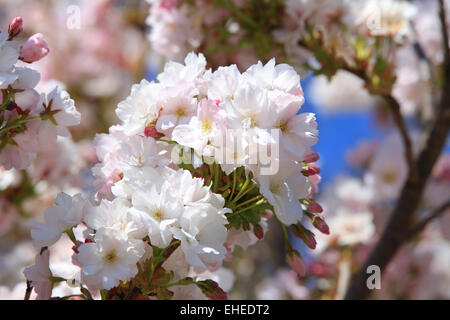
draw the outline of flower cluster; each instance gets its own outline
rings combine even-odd
[[[36,259],[45,260],[46,250],[57,242],[65,232],[74,242],[73,264],[79,269],[66,281],[79,284],[84,299],[99,293],[104,298],[155,297],[159,299],[180,298],[186,293],[178,287],[189,286],[211,298],[223,298],[225,293],[204,272],[215,272],[230,255],[235,245],[247,246],[264,237],[267,219],[271,216],[265,211],[272,210],[284,228],[288,227],[311,248],[315,247],[314,234],[302,225],[303,211],[320,232],[329,233],[328,226],[318,214],[323,210],[312,198],[320,180],[317,154],[310,149],[317,141],[317,125],[313,114],[299,112],[304,100],[299,77],[293,68],[285,64],[275,65],[275,59],[264,65],[260,62],[241,74],[235,65],[214,70],[207,69],[204,55],[189,53],[184,64],[169,61],[155,82],[142,81],[132,87],[130,96],[118,105],[116,112],[122,124],[111,127],[109,134],[101,134],[94,140],[99,163],[93,167],[95,194],[79,194],[72,197],[62,193],[56,197],[55,204],[46,210],[43,223],[36,222],[31,231],[34,245],[42,250]],[[299,274],[304,275],[303,264],[299,253],[293,249],[286,236],[288,261]],[[51,297],[51,286],[33,280],[31,268],[25,273],[42,298]],[[61,275],[49,273],[50,284]]]
[[[13,39],[21,32],[23,23],[21,17],[16,17],[10,24],[8,33],[4,32],[0,33],[0,87],[1,91],[0,120],[0,165],[8,169],[14,168],[19,170],[27,168],[43,146],[55,143],[58,136],[71,136],[66,127],[77,125],[80,121],[80,116],[67,92],[56,87],[46,92],[38,93],[35,88],[40,79],[40,74],[34,70],[19,64],[19,59],[28,64],[39,60],[48,54],[49,50],[41,33],[31,37],[21,46]]]

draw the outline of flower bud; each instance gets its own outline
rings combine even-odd
[[[314,164],[309,164],[304,166],[303,167],[302,174],[307,177],[321,173],[320,172],[320,168],[318,165]]]
[[[259,215],[263,218],[267,219],[271,219],[273,217],[273,213],[272,210],[268,209],[267,208],[264,212],[260,212]]]
[[[314,250],[315,249],[317,244],[315,238],[314,234],[309,230],[305,228],[299,223],[299,224],[291,226],[291,230],[292,230],[295,236],[303,240],[303,241],[309,248]]]
[[[325,221],[321,218],[319,216],[315,216],[312,221],[314,227],[320,231],[321,232],[328,235],[330,233],[329,228],[329,227]]]
[[[155,126],[147,126],[144,131],[145,136],[147,137],[151,137],[155,139],[158,137],[158,133]]]
[[[286,257],[286,261],[292,269],[293,270],[301,277],[305,276],[306,272],[306,269],[300,254],[295,250],[291,249],[287,252]]]
[[[24,44],[21,48],[20,53],[20,59],[25,62],[30,63],[38,61],[43,58],[48,54],[50,50],[49,51],[48,45],[41,32],[30,37]]]
[[[318,153],[314,150],[311,150],[305,157],[303,161],[303,162],[308,163],[312,163],[318,161],[320,157],[319,157]]]
[[[255,226],[254,224],[253,231],[256,237],[260,240],[264,237],[264,231],[262,227],[260,226],[262,225],[256,224]]]
[[[213,300],[226,300],[227,298],[227,293],[220,288],[217,282],[216,282],[210,279],[202,281],[198,281],[195,283],[202,291],[207,297]]]
[[[15,16],[17,17],[13,18],[9,25],[8,30],[9,37],[12,39],[23,31],[23,20],[21,16]]]
[[[316,202],[312,200],[309,200],[309,204],[308,205],[307,210],[312,213],[321,213],[323,212],[323,208]]]

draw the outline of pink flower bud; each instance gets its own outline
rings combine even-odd
[[[147,137],[151,137],[156,139],[158,136],[158,131],[157,131],[155,126],[147,126],[144,131],[145,136]]]
[[[309,204],[307,208],[309,212],[314,213],[321,213],[323,212],[323,208],[316,202],[312,200],[309,200],[310,203]]]
[[[48,45],[41,32],[30,37],[24,44],[21,48],[20,53],[20,59],[25,62],[30,63],[38,61],[44,57],[48,54],[50,50],[49,51]]]
[[[267,219],[271,219],[273,217],[273,213],[272,210],[268,209],[267,208],[264,212],[260,212],[259,215],[263,218]]]
[[[196,284],[202,291],[207,297],[213,300],[227,300],[227,293],[220,288],[217,282],[209,279],[208,280],[200,281],[196,282]]]
[[[316,215],[313,219],[313,226],[321,232],[328,235],[330,233],[329,228],[329,227],[325,221],[321,218],[317,216]]]
[[[303,168],[302,172],[304,176],[308,177],[312,175],[315,175],[320,173],[320,168],[318,165],[314,164],[310,164],[308,165],[303,167]]]
[[[11,39],[12,38],[13,38],[19,34],[23,31],[23,20],[21,16],[15,16],[17,17],[13,18],[9,25],[8,29],[8,33]]]
[[[309,248],[314,250],[316,247],[317,243],[315,239],[314,233],[313,233],[309,230],[305,228],[300,224],[296,225],[291,225],[291,229],[295,236],[303,240],[303,241]]]
[[[264,236],[264,231],[262,227],[258,224],[257,224],[255,225],[254,226],[253,231],[256,237],[261,240]]]
[[[312,163],[318,161],[320,157],[319,157],[318,153],[314,150],[311,150],[305,157],[303,161],[306,163]]]
[[[286,261],[292,269],[293,270],[301,277],[305,276],[306,273],[306,269],[302,259],[299,253],[295,250],[290,250],[286,255]]]

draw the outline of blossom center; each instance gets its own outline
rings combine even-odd
[[[153,213],[154,218],[160,221],[163,220],[165,215],[164,214],[162,211],[162,210],[159,209],[157,210]]]
[[[109,264],[112,264],[116,262],[118,257],[116,251],[113,249],[106,253],[106,255],[104,257],[104,261]]]
[[[187,112],[186,114],[186,108],[182,106],[180,107],[178,107],[176,111],[177,117],[180,117],[178,118],[186,116]]]
[[[279,184],[272,184],[270,187],[270,191],[274,194],[280,194],[281,190],[281,185]]]
[[[203,133],[207,133],[211,131],[212,125],[210,120],[204,119],[203,119],[202,123],[201,128],[203,132]]]
[[[283,123],[285,124],[281,124],[279,127],[279,128],[283,134],[287,133],[288,129],[288,127],[287,123]]]

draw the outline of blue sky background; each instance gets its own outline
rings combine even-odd
[[[314,77],[311,75],[302,79],[302,84],[305,94],[305,103],[299,112],[311,112],[316,114],[319,133],[319,138],[318,142],[314,147],[321,157],[319,161],[322,179],[321,186],[324,186],[332,182],[335,175],[351,171],[346,162],[346,152],[350,149],[356,146],[359,141],[370,139],[381,139],[384,133],[377,127],[373,114],[369,108],[358,111],[348,111],[340,110],[337,112],[325,112],[308,98],[308,89]]]

